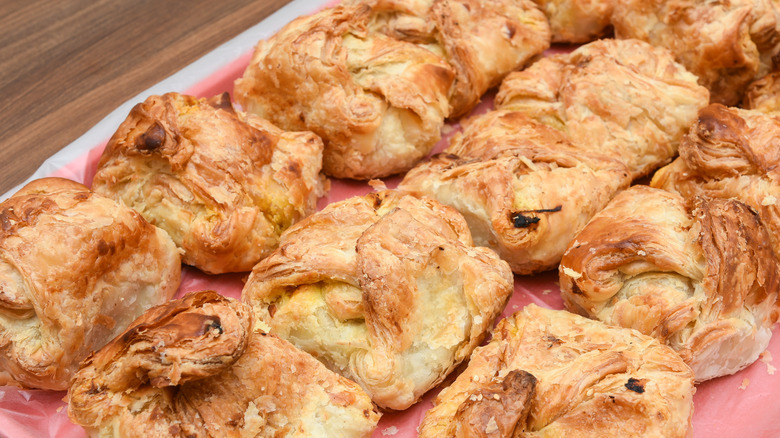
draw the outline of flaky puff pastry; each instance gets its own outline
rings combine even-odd
[[[449,117],[457,117],[465,114],[473,108],[488,89],[498,85],[507,74],[524,66],[550,46],[550,30],[546,17],[532,0],[347,0],[348,3],[361,3],[371,5],[373,17],[368,27],[396,39],[415,43],[442,55],[455,70],[455,80],[449,94],[451,109]]]
[[[721,0],[711,1],[687,0],[616,0],[612,20],[616,37],[639,39],[670,50],[678,61],[699,78],[699,82],[711,91],[712,102],[733,105],[740,101],[747,85],[755,79],[768,73],[773,67],[773,59],[780,49],[780,14],[775,0]]]
[[[620,194],[585,227],[564,255],[560,267],[560,284],[565,305],[568,309],[603,321],[608,324],[634,328],[674,348],[692,368],[698,382],[733,373],[755,361],[768,344],[772,326],[777,320],[778,266],[766,230],[757,214],[746,205],[734,199],[697,199],[689,204],[678,194],[643,186],[635,186]]]
[[[262,119],[233,110],[227,93],[207,100],[172,92],[159,96],[153,96],[135,106],[109,142],[101,158],[93,183],[93,189],[139,211],[147,220],[168,232],[183,252],[183,261],[211,274],[247,271],[276,247],[281,232],[293,223],[316,210],[316,201],[324,192],[328,182],[320,175],[323,145],[317,136],[309,132],[285,132]]]
[[[697,83],[697,78],[675,61],[668,52],[637,40],[600,40],[580,47],[571,53],[541,59],[525,70],[510,74],[502,84],[496,99],[496,108],[521,112],[566,134],[581,148],[619,159],[625,163],[634,178],[644,176],[670,161],[676,154],[680,139],[696,118],[697,111],[709,103],[708,91]]]
[[[92,436],[139,437],[369,437],[380,418],[369,398],[358,385],[328,370],[314,358],[281,339],[252,329],[251,308],[236,300],[223,297],[212,290],[187,294],[184,298],[151,309],[136,320],[130,328],[85,361],[68,392],[68,414],[73,421],[85,427]]]
[[[407,173],[398,189],[430,197],[455,208],[466,218],[476,245],[492,247],[507,262],[515,273],[529,274],[555,268],[569,243],[595,213],[602,209],[618,191],[627,188],[631,180],[628,170],[620,161],[577,149],[566,135],[515,111],[498,110],[470,119],[463,132],[456,134],[445,151]]]
[[[474,247],[465,221],[455,210],[428,199],[419,199],[392,191],[382,191],[332,204],[289,229],[283,236],[280,248],[254,268],[243,290],[242,299],[252,305],[259,324],[318,358],[331,369],[359,383],[380,407],[400,410],[410,406],[454,369],[481,342],[513,291],[513,279],[509,267],[487,248]]]
[[[681,438],[691,436],[692,396],[695,391],[692,371],[673,350],[633,330],[608,326],[565,311],[544,309],[532,304],[498,323],[490,343],[475,351],[465,371],[436,398],[434,407],[426,413],[419,430],[421,438],[604,437],[638,437]]]
[[[376,32],[370,32],[366,26],[371,18],[371,8],[367,5],[358,4],[340,6],[294,20],[269,39],[258,43],[249,66],[235,84],[235,97],[245,110],[267,119],[285,129],[313,131],[324,140],[323,170],[330,176],[363,179],[386,176],[404,171],[429,152],[439,138],[444,119],[449,113],[448,93],[455,76],[454,70],[443,58],[431,51],[412,43],[397,40]]]
[[[549,21],[551,32],[551,41],[558,43],[587,43],[605,35],[611,31],[611,16],[616,0],[534,0],[544,12]]]
[[[773,71],[773,72],[759,78],[749,84],[743,97],[741,106],[746,109],[756,110],[765,113],[780,115],[780,71]]]
[[[180,256],[174,244],[165,232],[151,225],[134,211],[87,189],[84,185],[60,178],[45,178],[31,182],[0,205],[0,383],[35,388],[62,390],[67,388],[81,361],[92,351],[101,347],[123,330],[142,312],[171,298],[179,286],[181,271]]]
[[[680,156],[673,163],[657,171],[651,182],[651,186],[681,193],[686,198],[701,196],[720,198],[736,198],[758,211],[767,229],[776,254],[780,255],[780,166],[780,117],[761,113],[755,110],[745,110],[714,104],[700,110],[698,119],[680,143]]]

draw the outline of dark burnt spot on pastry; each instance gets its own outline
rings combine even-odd
[[[221,324],[221,320],[217,317],[214,317],[214,319],[208,322],[206,327],[207,331],[216,330],[217,330],[219,334],[225,333],[224,332],[224,330]]]
[[[368,410],[366,408],[364,411],[363,409],[363,414],[365,418],[369,418],[370,416],[370,414]]]
[[[585,295],[584,293],[579,287],[575,281],[573,284],[572,282],[572,293],[576,295]]]
[[[100,239],[97,245],[98,254],[101,256],[104,256],[110,253],[113,254],[115,251],[115,247],[113,244],[109,244],[109,243],[102,239]]]
[[[169,427],[169,432],[171,436],[176,436],[180,434],[181,433],[181,429],[180,426],[174,424]]]
[[[164,127],[159,122],[155,122],[141,135],[136,140],[136,146],[138,150],[151,152],[161,147],[164,142],[166,134]]]
[[[80,192],[75,194],[72,199],[79,201],[83,201],[89,199],[91,196],[91,192],[83,191],[85,192]]]
[[[627,383],[625,385],[626,388],[637,393],[641,394],[645,392],[645,381],[633,378],[629,378]]]
[[[510,214],[510,218],[513,223],[515,228],[525,228],[537,223],[540,222],[541,218],[537,216],[527,216],[527,214],[531,214],[552,213],[562,211],[562,204],[550,209],[526,210],[513,212]]]
[[[86,392],[87,394],[92,395],[98,394],[104,391],[106,389],[96,385],[94,381],[92,381],[89,388]]]
[[[552,335],[548,335],[544,338],[548,343],[548,349],[553,347],[554,346],[560,345],[564,342],[562,340]]]
[[[291,162],[286,168],[286,170],[294,176],[294,177],[299,178],[302,176],[301,171],[301,167],[299,163],[297,162]]]
[[[267,308],[270,317],[273,318],[276,313],[277,309],[277,307],[275,303],[273,303],[268,306],[268,310]]]
[[[438,153],[433,155],[432,158],[435,159],[442,159],[451,160],[456,161],[454,160],[459,160],[460,158],[458,155],[450,153],[446,153],[442,152],[443,153]]]
[[[4,231],[7,231],[13,228],[13,226],[17,223],[19,219],[15,213],[12,207],[4,209],[0,212],[0,223]]]
[[[609,398],[610,400],[613,404],[616,403],[616,400],[614,396],[613,395],[609,395]]]

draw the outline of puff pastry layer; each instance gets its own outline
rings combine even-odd
[[[251,310],[241,303],[210,291],[191,294],[148,311],[120,336],[85,361],[69,391],[69,415],[72,420],[98,436],[141,437],[330,437],[369,437],[379,418],[369,398],[358,385],[328,370],[315,359],[275,336],[252,330]]]
[[[676,62],[666,50],[658,49],[638,40],[601,40],[580,47],[569,54],[553,56],[541,59],[525,70],[510,74],[504,81],[496,98],[496,108],[521,112],[566,134],[583,149],[623,160],[634,178],[644,176],[670,161],[676,154],[680,139],[696,118],[697,111],[708,104],[709,96],[707,90],[697,84],[697,78]]]
[[[740,101],[747,85],[756,78],[767,74],[773,67],[773,59],[780,49],[780,11],[773,0],[747,0],[711,1],[705,2],[693,0],[668,1],[662,0],[616,0],[612,19],[616,38],[639,39],[670,50],[678,61],[699,78],[699,82],[711,91],[712,102],[733,105]]]
[[[549,21],[551,32],[551,41],[558,43],[586,43],[602,37],[611,32],[611,16],[616,0],[534,0],[544,12]]]
[[[651,186],[678,192],[685,198],[700,196],[719,198],[735,198],[741,200],[759,213],[767,229],[776,254],[780,254],[780,166],[780,118],[753,110],[745,110],[714,104],[701,110],[698,119],[680,143],[680,156],[673,163],[657,171],[651,182]]]
[[[688,203],[678,194],[643,186],[635,186],[620,194],[585,227],[564,255],[560,267],[560,282],[564,301],[568,309],[614,325],[633,328],[658,339],[675,349],[692,368],[698,381],[733,373],[752,363],[768,345],[772,326],[777,321],[778,275],[778,263],[771,246],[768,234],[759,217],[746,205],[734,199],[697,199]]]
[[[317,136],[309,132],[284,132],[266,121],[234,110],[226,93],[208,100],[173,93],[152,97],[136,105],[109,142],[93,181],[93,189],[138,211],[149,221],[168,232],[183,252],[183,261],[211,274],[247,271],[277,246],[279,235],[294,222],[315,211],[318,197],[322,195],[328,183],[320,175],[323,145]]]
[[[432,409],[427,412],[420,427],[420,438],[577,437],[645,437],[682,438],[690,435],[693,409],[693,373],[673,350],[633,330],[612,327],[563,311],[547,310],[532,304],[498,323],[490,343],[475,351],[466,369],[453,384],[439,394]]]
[[[618,191],[627,188],[631,180],[628,170],[620,161],[578,149],[566,135],[515,111],[496,110],[470,120],[462,133],[456,134],[445,151],[407,173],[398,189],[431,197],[458,210],[467,220],[476,245],[492,247],[507,262],[515,273],[529,274],[555,268],[569,243],[595,213],[604,207]]]
[[[742,100],[742,107],[746,109],[753,109],[764,113],[768,113],[777,115],[780,111],[780,71],[773,71],[773,72],[759,78],[749,84]]]
[[[381,408],[406,409],[454,369],[482,340],[512,293],[513,279],[509,267],[487,248],[474,247],[465,221],[455,210],[428,199],[419,199],[392,191],[384,191],[335,203],[290,228],[283,236],[280,248],[254,268],[244,288],[242,299],[252,305],[259,324],[318,358],[331,369],[359,383]]]
[[[389,0],[374,0],[366,2],[349,2],[291,22],[269,40],[259,42],[249,67],[235,85],[236,98],[246,110],[267,118],[285,129],[310,130],[322,137],[325,144],[323,167],[327,174],[337,177],[365,179],[387,176],[408,170],[438,142],[445,117],[464,113],[479,101],[480,96],[511,70],[519,67],[549,46],[549,30],[544,16],[530,0],[513,1],[439,0],[401,2]]]
[[[67,388],[81,361],[92,351],[101,347],[124,329],[142,312],[171,298],[179,286],[181,270],[180,254],[166,233],[150,224],[134,211],[91,191],[81,184],[60,178],[45,178],[31,182],[0,205],[0,383],[35,388],[62,390]]]

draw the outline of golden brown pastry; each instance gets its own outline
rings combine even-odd
[[[364,179],[386,176],[406,171],[430,151],[439,138],[445,117],[463,114],[479,101],[479,97],[511,70],[520,67],[549,46],[549,30],[544,16],[531,1],[422,0],[412,1],[374,0],[366,2],[349,2],[291,22],[269,40],[259,42],[249,67],[235,85],[235,97],[245,109],[268,119],[286,129],[310,130],[321,136],[325,144],[323,168],[327,174],[337,177]]]
[[[101,159],[93,183],[93,189],[139,211],[147,220],[165,230],[183,251],[183,261],[211,274],[247,271],[277,246],[280,233],[296,221],[315,211],[318,197],[323,195],[327,182],[320,175],[323,145],[315,134],[303,132],[284,132],[266,121],[234,110],[226,93],[208,100],[174,93],[151,97],[136,106],[111,139]]]
[[[581,148],[622,160],[628,167],[634,179],[646,175],[674,158],[681,137],[695,120],[697,111],[708,104],[708,91],[696,83],[696,78],[673,60],[667,51],[636,40],[601,40],[582,46],[569,54],[543,58],[525,70],[510,74],[502,84],[496,99],[497,108],[521,112],[566,134]]]
[[[616,0],[534,0],[540,7],[548,18],[551,30],[551,41],[558,43],[587,43],[605,35],[611,31],[611,16]]]
[[[749,84],[742,101],[742,107],[746,109],[753,109],[765,113],[776,114],[780,113],[780,71],[774,71],[762,77]]]
[[[535,121],[519,112],[496,110],[470,120],[462,133],[456,134],[445,151],[411,170],[400,184],[398,189],[430,197],[455,208],[466,218],[476,245],[492,247],[507,262],[515,273],[529,274],[555,268],[569,243],[595,213],[604,207],[618,191],[627,188],[631,180],[628,170],[620,161],[578,149],[565,134]]]
[[[690,71],[699,77],[699,83],[710,89],[712,102],[733,105],[740,101],[747,85],[753,80],[768,73],[773,67],[773,59],[780,49],[780,12],[774,0],[721,0],[704,2],[696,0],[616,0],[612,20],[616,37],[639,39],[670,50],[674,57]]]
[[[165,232],[149,224],[139,214],[72,181],[58,178],[45,178],[31,182],[0,205],[0,383],[35,388],[62,390],[67,388],[81,361],[92,351],[101,347],[125,328],[144,311],[171,298],[179,286],[181,271],[180,256],[174,244]]]
[[[686,198],[701,196],[720,198],[737,198],[759,212],[763,222],[767,228],[776,253],[780,255],[780,120],[778,116],[764,114],[756,110],[745,110],[714,104],[700,110],[698,119],[683,139],[680,146],[680,156],[671,164],[659,170],[652,179],[651,186],[678,192]]]
[[[651,338],[632,330],[608,326],[561,310],[549,310],[531,304],[498,324],[489,343],[475,351],[466,369],[453,384],[439,394],[432,409],[427,412],[419,429],[421,438],[577,437],[634,437],[681,438],[690,436],[693,407],[693,373],[674,351]]]
[[[269,330],[315,356],[329,368],[359,383],[380,407],[400,410],[410,406],[462,362],[482,340],[512,293],[513,279],[509,267],[487,248],[473,247],[466,223],[455,210],[428,199],[419,199],[392,191],[383,191],[334,203],[292,227],[284,234],[280,248],[254,268],[243,290],[242,299],[252,305],[257,319]]]
[[[236,300],[225,298],[214,292],[206,291],[189,294],[183,298],[149,310],[121,335],[85,361],[68,393],[70,418],[95,436],[138,437],[369,437],[380,418],[370,400],[357,384],[329,371],[315,359],[280,338],[252,329],[251,309]]]
[[[465,114],[473,108],[488,89],[498,85],[507,74],[522,67],[550,46],[550,31],[547,19],[532,0],[348,0],[348,3],[370,5],[372,9],[372,19],[369,25],[370,30],[380,32],[393,38],[418,44],[442,55],[455,71],[455,80],[449,94],[451,109],[449,117],[457,117]]]
[[[770,244],[767,232],[757,214],[746,205],[734,199],[698,199],[687,202],[678,194],[643,186],[635,186],[620,194],[585,227],[564,255],[560,267],[560,281],[564,303],[568,309],[600,320],[608,324],[634,328],[674,348],[692,368],[698,382],[733,373],[755,361],[768,345],[772,326],[777,321],[778,275],[778,263]]]

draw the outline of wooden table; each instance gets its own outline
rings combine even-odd
[[[44,160],[77,138],[122,103],[177,71],[258,22],[284,5],[288,0],[0,0],[0,111],[0,195],[28,178]]]

